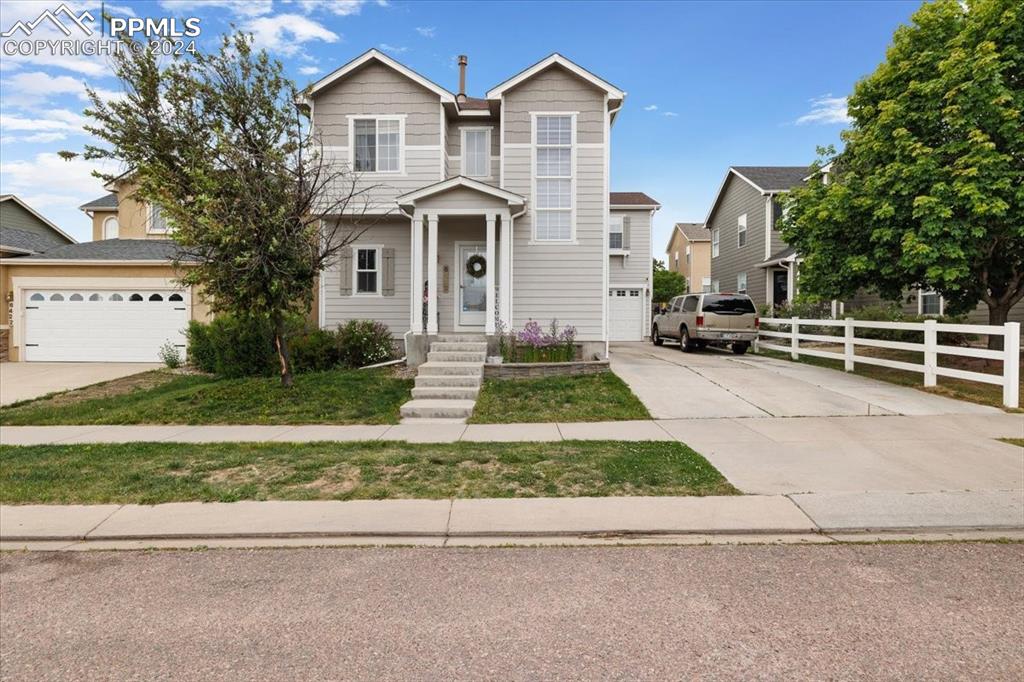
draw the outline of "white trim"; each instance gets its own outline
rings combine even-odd
[[[405,142],[406,136],[405,132],[406,114],[351,114],[346,116],[348,131],[348,159],[350,168],[362,177],[402,177],[406,176],[405,167]],[[399,121],[398,165],[398,169],[393,171],[356,171],[355,136],[354,126],[356,120],[375,120],[375,136],[380,136],[376,123],[383,121]],[[379,168],[379,144],[375,141],[375,167]]]
[[[438,145],[439,159],[439,180],[443,181],[447,176],[447,164],[451,160],[447,158],[447,147],[448,127],[443,103],[439,104],[440,116],[439,120],[440,126],[440,144]]]
[[[622,211],[627,210],[635,210],[642,211],[659,210],[662,206],[658,204],[610,204],[609,207],[612,210]]]
[[[453,302],[453,331],[478,331],[486,329],[487,313],[484,313],[484,323],[479,325],[463,325],[460,321],[460,316],[462,305],[462,290],[463,264],[461,257],[461,248],[466,247],[477,247],[479,251],[486,253],[487,247],[486,242],[474,240],[458,241],[453,242],[454,249],[453,264],[459,278]],[[488,261],[487,266],[490,271],[487,275],[489,284],[494,267],[492,263]]]
[[[21,248],[0,244],[0,252],[5,252],[15,254],[29,255],[37,252]],[[0,260],[4,260],[6,256],[0,255]]]
[[[73,244],[80,243],[52,222],[46,218],[14,194],[0,195],[0,202],[11,200],[34,216]]]
[[[713,228],[711,231],[711,258],[713,259],[720,256],[720,228]]]
[[[530,244],[577,244],[576,226],[577,220],[577,188],[578,178],[577,155],[577,118],[579,112],[567,111],[550,112],[536,111],[531,113],[531,194],[532,200],[529,206],[531,217],[531,229]],[[570,197],[570,207],[566,209],[542,209],[538,207],[537,194],[537,183],[538,179],[537,168],[537,117],[568,117],[570,121]],[[547,239],[541,240],[537,238],[537,211],[567,212],[570,217],[570,235],[568,239]],[[566,179],[558,176],[551,177],[545,175],[545,179]],[[607,205],[608,192],[604,191],[605,205]],[[545,145],[545,147],[564,147],[564,145]],[[605,256],[607,259],[607,236],[605,242]],[[605,224],[607,224],[607,208],[605,214]]]
[[[499,137],[499,185],[504,187],[505,181],[505,151],[506,147],[505,134],[505,108],[504,95],[500,99]],[[511,320],[507,321],[511,326]]]
[[[108,266],[122,266],[129,267],[143,265],[173,266],[173,261],[169,260],[110,260],[66,259],[38,258],[21,258],[6,260],[6,264],[12,266],[35,265],[72,265],[79,266],[83,265]],[[183,262],[182,267],[189,267],[189,263]]]
[[[748,242],[748,232],[747,228],[748,216],[747,212],[738,216],[737,221],[737,250],[745,248]],[[743,243],[740,243],[741,234],[743,237]]]
[[[313,95],[333,83],[360,67],[369,61],[375,59],[438,95],[442,101],[455,103],[456,99],[454,94],[429,80],[390,57],[376,49],[371,49],[345,64],[310,86],[309,94]]]
[[[485,252],[486,266],[489,271],[486,275],[485,292],[485,314],[484,325],[486,334],[492,335],[496,332],[495,318],[497,314],[495,284],[497,279],[496,238],[496,225],[497,215],[489,212],[485,217]]]
[[[765,195],[765,204],[765,254],[764,259],[767,260],[771,257],[771,237],[774,225],[773,204],[773,200],[771,195]]]
[[[459,187],[463,187],[477,191],[505,201],[512,205],[523,205],[526,200],[521,195],[487,184],[475,179],[462,176],[457,176],[440,182],[429,185],[396,197],[396,202],[401,205],[412,204],[421,199],[446,192]],[[450,211],[463,209],[430,209],[430,213],[441,214]],[[475,209],[463,214],[474,215],[484,213],[484,209]]]
[[[460,153],[459,157],[460,165],[460,173],[463,177],[472,178],[487,178],[492,177],[491,170],[491,166],[492,158],[490,153],[492,141],[493,126],[464,126],[459,128],[460,132]],[[466,148],[466,140],[467,132],[486,132],[486,173],[479,175],[472,175],[468,173],[466,166],[467,156],[465,152]]]
[[[382,253],[384,246],[381,244],[354,243],[349,245],[352,250],[352,270],[351,297],[366,298],[383,298],[383,281]],[[377,275],[376,282],[376,292],[358,292],[357,288],[359,270],[358,265],[358,250],[374,250],[376,267],[374,271]],[[372,272],[369,270],[364,270],[364,272]]]
[[[112,215],[105,218],[101,223],[101,236],[104,240],[108,239],[119,238],[119,220],[117,215]],[[108,225],[112,220],[116,226],[115,233],[112,237],[108,235]]]
[[[603,166],[602,198],[604,223],[607,227],[610,223],[611,210],[610,201],[610,132],[611,122],[608,102],[609,98],[606,92],[603,101],[603,107],[602,118],[604,139],[603,160]],[[602,293],[602,339],[605,344],[605,358],[609,356],[610,332],[610,326],[609,322],[610,310],[607,293],[610,282],[610,236],[606,226],[602,244],[604,252],[602,262],[602,277],[604,289]],[[575,135],[575,116],[573,129]],[[641,338],[643,338],[643,330],[641,330]]]
[[[426,330],[427,334],[438,334],[438,288],[438,245],[439,233],[438,229],[439,219],[437,213],[427,213],[428,228],[427,245],[427,326]]]
[[[553,54],[531,66],[509,79],[490,89],[486,94],[486,99],[496,99],[500,97],[508,90],[531,78],[535,75],[554,65],[558,65],[606,92],[606,96],[610,99],[622,99],[626,96],[626,92],[621,90],[557,53]]]

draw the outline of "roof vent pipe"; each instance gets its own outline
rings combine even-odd
[[[464,101],[466,98],[466,68],[468,63],[468,59],[466,55],[458,55],[459,77],[459,88],[457,97],[459,101]]]

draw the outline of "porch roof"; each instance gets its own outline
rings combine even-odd
[[[778,265],[785,262],[792,262],[798,259],[795,248],[791,247],[788,247],[772,255],[767,259],[758,264],[758,268],[765,268]]]
[[[402,209],[414,209],[418,201],[461,190],[467,190],[489,200],[486,203],[482,202],[482,207],[493,205],[495,200],[502,202],[510,208],[518,208],[525,205],[526,200],[523,196],[477,180],[460,175],[431,185],[426,186],[400,196],[395,200]]]

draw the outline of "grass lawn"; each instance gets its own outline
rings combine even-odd
[[[551,443],[485,443],[417,444],[376,442],[287,444],[269,443],[180,444],[156,443],[13,447],[0,447],[0,504],[140,503],[149,504],[177,501],[292,500],[413,498],[650,495],[723,495],[740,494],[706,459],[679,442],[570,441]]]
[[[1002,404],[1002,386],[938,376],[938,386],[927,388],[923,386],[923,374],[861,363],[856,363],[853,374],[909,387],[929,393],[995,407],[1011,412],[1024,412],[1024,409],[1005,409]],[[940,366],[984,373],[1001,373],[1001,363],[987,363],[978,359],[939,355]],[[856,352],[858,356],[866,355],[919,364],[923,362],[921,353],[891,349],[857,347]],[[803,355],[798,362],[844,371],[842,361]],[[782,359],[791,359],[788,354],[762,348],[759,354]],[[814,346],[818,349],[842,353],[842,347]],[[1021,395],[1024,395],[1024,379],[1021,383]]]
[[[525,379],[486,380],[469,423],[583,422],[644,419],[650,419],[650,415],[644,406],[619,377],[610,372],[592,375]]]
[[[341,370],[297,375],[292,389],[283,389],[277,377],[222,379],[204,375],[181,375],[159,370],[43,398],[0,410],[0,425],[93,424],[378,424],[399,422],[399,405],[410,399],[411,380],[398,378],[389,370]]]

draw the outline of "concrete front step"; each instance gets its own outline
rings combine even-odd
[[[413,399],[433,399],[456,400],[476,400],[479,393],[479,388],[475,387],[414,387],[411,392]]]
[[[417,388],[444,387],[480,388],[481,383],[481,377],[475,376],[439,375],[430,376],[418,375],[415,379],[415,385]]]
[[[469,363],[484,363],[485,359],[485,352],[457,351],[443,351],[431,350],[427,356],[428,362],[446,362]]]
[[[443,343],[486,343],[486,336],[478,334],[443,334],[437,336],[435,341]]]
[[[418,369],[418,375],[423,376],[436,376],[440,375],[453,376],[465,376],[480,377],[483,373],[483,363],[443,362],[429,361],[420,365]]]
[[[471,415],[475,404],[475,400],[446,400],[424,399],[414,399],[402,405],[400,409],[402,418],[465,418]]]
[[[405,425],[427,425],[450,424],[466,424],[466,418],[425,418],[408,417],[400,419],[400,424]]]
[[[467,352],[482,353],[486,354],[487,346],[486,342],[433,342],[430,347],[430,351],[437,352]]]

